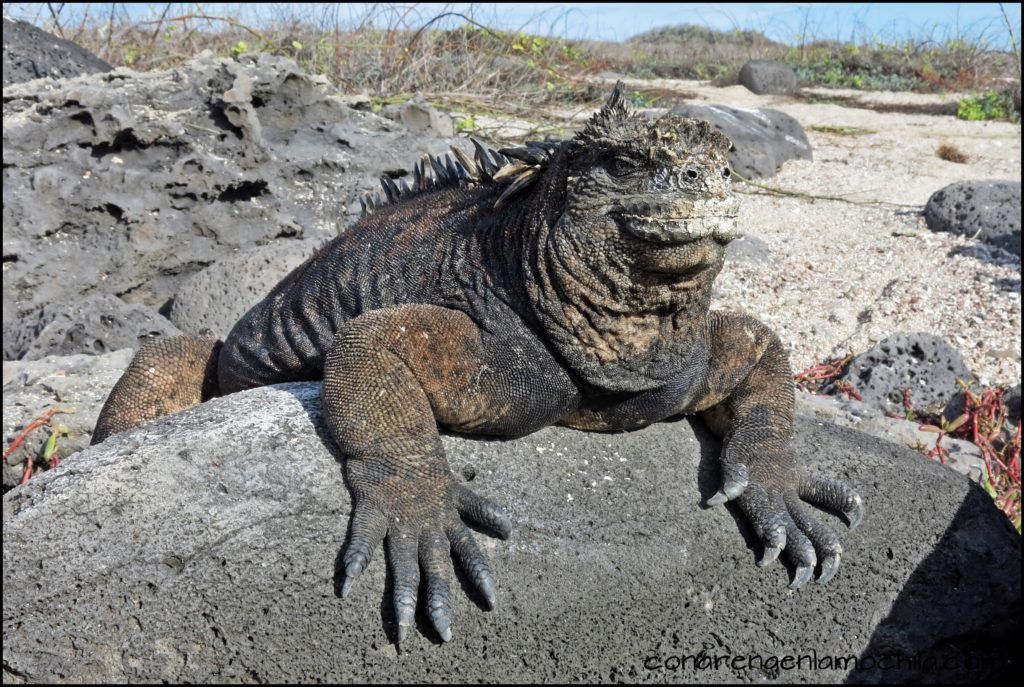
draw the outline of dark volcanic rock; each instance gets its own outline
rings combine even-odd
[[[235,323],[293,269],[313,254],[324,241],[317,239],[298,241],[278,242],[248,249],[222,259],[189,278],[176,293],[170,315],[171,321],[184,332],[198,335],[206,328],[219,338],[225,338]]]
[[[956,380],[971,382],[976,378],[966,366],[961,355],[942,338],[926,333],[895,333],[851,361],[841,379],[851,384],[867,403],[886,412],[903,414],[903,389],[909,389],[911,402],[915,408],[941,410],[960,390]]]
[[[454,473],[510,509],[518,528],[507,542],[476,535],[499,578],[498,610],[487,614],[463,594],[465,579],[454,583],[454,641],[442,646],[422,615],[400,658],[395,654],[394,620],[381,550],[346,600],[340,601],[337,555],[345,538],[350,503],[339,460],[324,448],[318,384],[291,384],[243,392],[118,436],[75,456],[4,496],[4,678],[34,681],[485,681],[849,681],[982,680],[1013,669],[1020,612],[1020,538],[982,490],[959,475],[910,451],[851,430],[800,420],[794,448],[811,472],[842,477],[859,487],[869,509],[862,527],[849,532],[836,521],[844,548],[843,566],[833,582],[795,592],[785,588],[792,571],[779,564],[761,570],[753,564],[761,549],[736,508],[701,509],[717,485],[718,442],[681,420],[634,432],[602,435],[552,427],[510,442],[445,438]],[[856,656],[864,669],[765,666],[698,671],[680,656]],[[939,664],[935,671],[906,663],[881,671],[876,661],[896,653]]]
[[[358,194],[376,188],[378,176],[386,172],[394,178],[407,174],[422,152],[443,153],[449,143],[428,134],[409,132],[399,123],[345,105],[323,77],[307,75],[288,59],[262,54],[222,60],[205,54],[176,69],[143,73],[123,69],[35,86],[21,83],[4,89],[3,284],[5,299],[21,316],[49,303],[68,303],[90,293],[114,294],[161,310],[190,275],[239,249],[282,239],[332,236],[358,212]]]
[[[111,65],[74,43],[46,32],[26,22],[3,18],[3,83],[5,90],[8,85],[45,77],[62,78],[108,71],[112,69]]]
[[[790,94],[797,88],[797,78],[795,72],[786,64],[772,60],[750,60],[741,68],[738,78],[740,84],[756,94]]]
[[[812,150],[802,126],[791,116],[777,110],[765,109],[750,110],[718,105],[707,105],[691,103],[680,103],[672,111],[686,117],[708,121],[728,136],[734,147],[730,154],[730,163],[734,171],[747,178],[768,177],[775,175],[784,162],[791,159],[812,159]]]
[[[1016,385],[1007,391],[1004,397],[1004,403],[1007,413],[1006,421],[1015,425],[1021,421],[1021,384],[1019,381]]]
[[[964,181],[954,183],[934,193],[925,206],[925,219],[930,229],[978,238],[1017,255],[1021,253],[1021,183],[1006,181]]]
[[[70,303],[47,305],[4,329],[4,358],[32,360],[51,355],[71,355],[79,353],[98,354],[129,348],[137,349],[144,339],[159,336],[172,336],[182,333],[172,323],[150,307],[136,303],[128,304],[115,296],[100,294],[74,300]]]

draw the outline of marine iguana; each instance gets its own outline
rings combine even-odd
[[[458,561],[491,609],[496,603],[496,579],[462,517],[506,538],[512,525],[504,510],[452,477],[437,429],[517,438],[554,423],[590,430],[635,429],[682,413],[701,413],[724,440],[721,458],[722,487],[708,504],[737,501],[765,548],[759,565],[770,563],[784,550],[796,568],[791,588],[805,586],[820,561],[819,583],[834,577],[841,558],[840,542],[803,501],[843,513],[852,527],[863,515],[860,496],[843,482],[803,475],[788,445],[793,426],[794,394],[787,354],[776,334],[750,316],[709,310],[712,283],[723,265],[725,245],[734,237],[738,202],[731,190],[727,138],[709,124],[669,114],[652,121],[628,110],[619,83],[606,103],[572,139],[493,151],[475,142],[477,154],[427,158],[416,165],[412,185],[382,178],[384,194],[366,203],[367,215],[289,274],[220,341],[202,337],[175,337],[143,344],[103,407],[92,442],[218,395],[279,382],[322,379],[323,408],[330,434],[342,453],[354,500],[350,534],[343,558],[345,597],[385,538],[394,580],[394,605],[401,643],[414,619],[421,574],[426,578],[426,610],[441,639],[451,640],[450,555]]]

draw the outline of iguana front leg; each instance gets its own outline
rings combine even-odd
[[[707,395],[690,409],[702,411],[712,430],[724,438],[721,460],[724,486],[708,503],[714,505],[735,499],[750,520],[765,548],[759,566],[768,565],[784,550],[797,568],[791,588],[800,588],[810,580],[818,561],[822,562],[818,582],[825,583],[837,572],[842,550],[838,538],[830,528],[823,524],[803,500],[843,513],[853,528],[863,516],[862,498],[844,482],[803,475],[790,446],[794,417],[794,389],[787,355],[778,337],[764,325],[749,316],[726,313],[709,313],[708,338],[716,365],[707,379]]]
[[[837,571],[842,551],[837,537],[801,500],[805,500],[844,514],[852,528],[861,520],[863,509],[860,496],[843,482],[803,475],[789,445],[792,434],[795,399],[788,358],[777,336],[759,321],[744,315],[711,311],[696,357],[683,366],[679,374],[659,389],[588,408],[563,419],[563,424],[586,429],[625,429],[643,426],[676,414],[701,412],[714,432],[724,438],[721,460],[723,486],[707,503],[716,505],[736,499],[765,547],[759,565],[768,565],[784,550],[798,569],[790,587],[799,589],[809,581],[819,559],[822,567],[818,582],[827,582]]]
[[[505,347],[485,340],[472,320],[461,312],[427,305],[406,305],[366,313],[344,325],[325,360],[323,394],[326,422],[335,441],[347,457],[346,468],[355,499],[350,540],[343,559],[346,576],[341,596],[346,596],[385,535],[394,579],[394,603],[400,642],[414,620],[421,569],[426,578],[427,612],[442,640],[451,640],[452,608],[449,581],[449,549],[492,609],[496,600],[494,575],[460,515],[506,538],[512,527],[508,516],[492,502],[477,495],[453,478],[441,445],[437,423],[458,430],[510,436],[526,434],[553,422],[577,402],[578,394],[566,378],[562,384],[550,377],[551,384],[543,389],[536,382],[545,374],[566,376],[554,362],[525,342]]]

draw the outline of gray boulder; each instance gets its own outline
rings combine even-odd
[[[62,459],[88,447],[98,414],[110,391],[127,366],[133,354],[131,348],[98,355],[51,356],[31,361],[3,361],[3,407],[2,422],[5,451],[31,422],[53,408],[58,410],[46,425],[30,432],[3,462],[3,485],[5,490],[19,483],[27,460],[41,456],[44,443],[57,427],[63,426],[68,433],[57,441],[58,457]]]
[[[770,177],[775,175],[784,162],[793,159],[812,159],[812,148],[802,127],[796,119],[780,111],[768,109],[744,109],[718,105],[707,105],[692,103],[681,103],[671,110],[681,116],[709,121],[729,137],[733,145],[730,154],[730,164],[733,170],[746,178]]]
[[[427,133],[407,131],[402,124],[345,105],[324,77],[308,75],[287,58],[258,54],[220,60],[207,53],[170,70],[138,73],[123,69],[38,85],[16,84],[4,90],[3,283],[5,299],[20,317],[50,303],[65,303],[92,293],[114,294],[161,310],[189,276],[239,249],[281,240],[330,237],[358,214],[360,193],[378,188],[378,176],[403,177],[422,153],[443,153],[450,143]]]
[[[733,261],[763,264],[768,265],[775,264],[777,260],[772,251],[764,241],[756,236],[749,234],[744,234],[729,243],[726,248],[726,259]]]
[[[238,320],[292,270],[313,254],[324,242],[318,238],[299,241],[277,242],[244,250],[219,260],[189,278],[176,293],[170,313],[170,320],[184,332],[197,335],[208,328],[217,337],[223,339]]]
[[[851,384],[867,403],[887,413],[903,414],[903,390],[910,389],[910,402],[915,408],[940,412],[961,388],[956,381],[973,382],[975,377],[965,364],[961,354],[940,337],[925,333],[894,333],[852,360],[840,379]]]
[[[172,336],[182,333],[171,322],[150,307],[136,303],[127,303],[113,295],[98,294],[64,303],[49,304],[11,324],[4,331],[4,358],[32,360],[51,355],[71,355],[79,353],[100,354],[127,348],[137,349],[144,339],[159,336]]]
[[[417,94],[404,103],[387,105],[382,109],[382,114],[390,119],[400,122],[411,131],[428,132],[444,137],[451,137],[455,135],[454,121],[450,115],[441,111],[429,104],[421,94]]]
[[[46,32],[29,23],[3,17],[3,83],[5,90],[8,85],[44,77],[63,78],[87,74],[108,72],[112,69],[111,65],[74,43]]]
[[[979,447],[971,442],[923,430],[920,422],[890,417],[871,405],[851,398],[812,394],[798,389],[796,396],[797,413],[855,429],[878,438],[906,446],[922,453],[932,450],[938,442],[946,451],[945,465],[979,483],[988,475],[987,465]]]
[[[454,474],[510,509],[518,528],[507,542],[478,536],[500,582],[498,610],[487,613],[465,595],[466,579],[454,583],[455,639],[443,647],[423,617],[398,658],[384,554],[379,551],[349,597],[341,602],[338,560],[351,506],[338,457],[325,449],[317,384],[290,384],[239,393],[109,439],[4,495],[4,679],[32,681],[237,681],[414,682],[786,680],[799,682],[981,680],[1000,675],[1015,652],[1020,611],[1020,538],[980,487],[913,452],[851,430],[800,420],[794,448],[812,473],[840,476],[860,488],[869,512],[858,530],[840,529],[845,554],[842,569],[830,584],[791,592],[786,566],[755,567],[760,547],[736,507],[700,508],[717,487],[719,443],[688,421],[667,422],[633,433],[599,434],[552,427],[513,442],[444,438]],[[825,664],[780,668],[782,656],[857,657],[862,669]],[[877,661],[897,653],[921,658],[883,671]],[[694,669],[696,656],[726,659],[715,673]],[[728,662],[737,655],[767,662],[751,667]]]
[[[797,84],[797,78],[795,72],[786,64],[772,60],[749,60],[741,69],[738,77],[739,83],[755,94],[789,94],[796,90]]]
[[[924,213],[928,227],[932,230],[974,237],[1017,255],[1021,254],[1021,183],[1008,181],[963,181],[953,183],[934,193],[927,202]]]

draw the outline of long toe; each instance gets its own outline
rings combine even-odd
[[[798,528],[803,532],[813,545],[813,548],[822,564],[822,572],[818,579],[818,583],[825,583],[834,576],[839,564],[842,550],[838,537],[833,530],[822,522],[810,508],[794,495],[786,499],[786,505],[793,520]]]
[[[473,538],[472,534],[468,527],[461,524],[452,528],[449,538],[454,556],[463,570],[485,601],[489,609],[493,610],[496,606],[496,584],[492,571],[483,554]]]
[[[812,579],[817,560],[812,542],[794,523],[787,525],[787,544],[785,549],[787,556],[796,567],[794,578],[789,586],[793,589],[800,589]]]
[[[739,497],[747,487],[749,480],[748,468],[741,462],[723,459],[721,464],[722,478],[722,488],[706,502],[711,506],[716,506]]]
[[[417,594],[420,582],[420,572],[417,557],[417,540],[411,533],[393,532],[388,537],[388,552],[394,586],[393,593],[395,614],[398,627],[398,640],[401,644],[406,638],[409,630],[414,622]]]
[[[370,562],[374,551],[383,539],[387,530],[387,519],[381,511],[373,507],[360,503],[356,506],[353,515],[350,540],[343,559],[345,578],[341,592],[342,598],[346,598],[351,591],[355,581],[364,571]]]
[[[860,495],[842,480],[826,479],[815,477],[804,477],[800,484],[799,495],[802,499],[819,506],[844,515],[850,528],[856,527],[861,521],[864,515],[863,501]]]
[[[787,547],[788,525],[788,517],[784,508],[777,504],[764,488],[759,485],[752,485],[746,489],[737,501],[753,527],[764,548],[762,556],[757,565],[762,567],[767,566],[778,558],[780,552]]]
[[[456,506],[459,513],[473,522],[493,532],[503,539],[507,539],[510,535],[512,530],[512,524],[511,520],[505,511],[491,500],[480,496],[464,485],[458,484],[456,495]]]
[[[446,576],[450,568],[450,548],[448,537],[438,529],[431,528],[421,534],[419,545],[419,559],[426,578],[426,599],[427,611],[433,625],[444,642],[450,641],[452,637],[453,614],[450,587]]]

